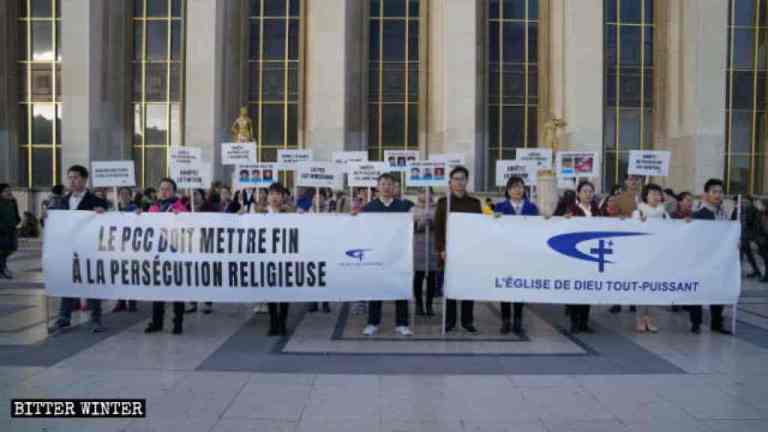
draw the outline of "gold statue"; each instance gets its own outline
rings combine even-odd
[[[247,107],[241,107],[239,117],[234,122],[231,128],[232,137],[234,142],[253,142],[253,124],[251,119],[248,115]]]
[[[559,141],[557,133],[559,128],[564,128],[568,125],[563,119],[559,119],[551,116],[550,120],[546,121],[543,126],[544,131],[543,140],[543,148],[552,149],[554,156],[559,150]]]

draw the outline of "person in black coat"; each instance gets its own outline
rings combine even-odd
[[[7,258],[17,250],[18,246],[17,226],[21,221],[19,215],[17,204],[11,192],[8,184],[0,184],[0,277],[10,279],[13,277],[7,267]]]
[[[57,207],[49,210],[71,210],[92,211],[103,213],[107,207],[107,203],[89,191],[87,185],[89,174],[85,167],[78,165],[73,165],[67,172],[67,177],[70,184],[69,193],[62,199]],[[61,298],[59,318],[50,330],[56,332],[70,326],[72,311],[79,298]],[[101,318],[101,299],[87,299],[87,304],[91,314],[91,328],[94,333],[99,333],[105,331]]]
[[[715,179],[711,179],[706,182],[704,198],[702,206],[698,211],[694,212],[692,218],[700,220],[729,220],[728,213],[722,208],[723,180]],[[732,331],[725,329],[723,321],[723,305],[710,305],[710,326],[712,331],[730,335]],[[689,306],[689,313],[691,325],[691,331],[696,334],[700,333],[700,327],[703,320],[703,309],[701,305]]]

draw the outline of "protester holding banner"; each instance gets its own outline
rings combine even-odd
[[[7,258],[16,251],[18,247],[17,227],[21,221],[19,214],[17,203],[12,194],[8,184],[0,184],[0,277],[8,279],[12,279],[12,275],[7,267]]]
[[[327,211],[326,203],[324,197],[322,193],[314,193],[314,192],[310,195],[312,199],[312,206],[308,210],[308,212],[313,213],[326,213]],[[320,304],[317,302],[311,302],[308,306],[308,311],[312,313],[319,311]],[[330,313],[331,311],[329,302],[322,302],[322,309],[323,313]],[[309,189],[309,191],[314,191],[314,189]]]
[[[662,187],[652,183],[643,186],[641,197],[642,201],[632,215],[633,219],[640,220],[644,222],[649,219],[671,219],[665,207],[662,203],[663,195]],[[640,306],[636,312],[636,331],[641,333],[647,331],[654,333],[658,332],[658,327],[656,326],[654,317],[651,313],[651,307],[647,306]]]
[[[416,315],[434,316],[433,303],[437,289],[437,256],[434,248],[427,248],[428,237],[434,239],[434,223],[435,211],[431,188],[419,192],[417,202],[412,209],[415,221],[414,232],[414,271],[413,290],[416,303]],[[427,283],[426,302],[424,299],[422,286],[425,278]]]
[[[685,191],[680,193],[677,197],[677,207],[675,211],[670,215],[673,219],[691,219],[693,215],[694,196],[689,192]]]
[[[558,201],[558,203],[553,213],[553,216],[566,216],[576,204],[576,193],[572,190],[566,190]]]
[[[148,211],[154,213],[170,212],[176,214],[189,211],[188,209],[176,195],[177,189],[175,181],[169,178],[163,178],[160,183],[159,188],[158,201],[151,206]],[[156,300],[153,304],[152,320],[145,330],[145,333],[153,333],[163,330],[165,309],[165,302]],[[173,334],[182,334],[183,328],[184,302],[177,301],[173,303],[174,321]]]
[[[470,172],[463,166],[456,166],[451,171],[449,176],[450,202],[450,213],[475,213],[482,214],[482,206],[481,201],[467,194],[466,188]],[[446,248],[447,216],[449,210],[447,197],[441,197],[437,204],[435,219],[435,246],[438,253],[440,268],[445,268]],[[461,305],[461,325],[469,333],[477,333],[474,323],[474,318],[473,314],[474,302],[470,300],[462,300]],[[446,304],[446,318],[445,331],[450,332],[455,328],[457,317],[457,305],[456,300],[447,299]]]
[[[718,179],[710,179],[705,183],[702,207],[693,214],[693,219],[703,220],[720,221],[730,220],[728,215],[722,206],[723,182]],[[718,332],[724,334],[729,335],[732,333],[724,327],[723,316],[724,305],[710,305],[710,327],[712,331]],[[689,307],[691,326],[691,331],[696,334],[700,333],[700,327],[703,320],[703,313],[702,306],[697,305]]]
[[[625,182],[625,191],[618,196],[618,205],[621,215],[627,218],[631,217],[633,212],[641,201],[640,196],[643,179],[641,176],[633,175],[627,175]]]
[[[584,181],[578,185],[576,190],[577,198],[576,203],[566,215],[574,217],[596,217],[600,215],[598,207],[594,200],[594,185],[588,181]],[[591,333],[595,332],[589,327],[590,305],[570,305],[568,308],[571,321],[570,333],[576,333],[580,332]]]
[[[749,278],[760,278],[761,276],[754,253],[752,249],[752,244],[756,242],[760,231],[759,211],[753,203],[754,198],[750,196],[744,196],[741,201],[741,213],[738,208],[734,208],[732,212],[731,219],[736,220],[740,217],[741,226],[742,230],[740,244],[740,255],[742,259],[746,256],[752,270],[746,277]]]
[[[290,303],[280,302],[282,303],[268,303],[268,308],[270,319],[270,327],[268,332],[268,336],[287,336],[287,319]],[[286,192],[280,183],[273,183],[268,187],[267,206],[262,211],[263,214],[275,214],[292,213],[292,211],[287,210],[284,204]]]
[[[118,189],[118,200],[117,209],[119,212],[134,213],[138,210],[138,206],[132,201],[132,192],[130,188],[126,187],[122,187]],[[129,300],[126,304],[126,300],[120,298],[116,303],[112,311],[114,313],[126,311],[133,312],[137,312],[137,304],[136,300]]]
[[[499,215],[526,216],[538,216],[539,212],[538,207],[532,202],[527,199],[525,192],[525,185],[523,179],[517,176],[512,176],[508,179],[505,191],[505,200],[496,204],[494,208],[494,212]],[[513,322],[511,322],[511,304],[507,302],[502,302],[501,306],[502,324],[500,334],[508,334],[512,330],[516,334],[521,335],[523,331],[522,323],[523,319],[523,310],[524,304],[520,302],[514,302],[514,315]]]
[[[395,197],[395,179],[390,173],[384,173],[379,176],[377,184],[377,188],[380,196],[363,207],[362,212],[369,213],[408,213],[414,204]],[[367,325],[361,333],[366,336],[374,336],[378,331],[381,321],[382,307],[383,303],[380,301],[370,301],[368,305],[369,312]],[[395,332],[402,336],[412,336],[413,334],[409,327],[408,316],[408,304],[407,300],[398,300],[395,302],[396,312],[396,325]]]
[[[69,193],[59,203],[59,207],[50,210],[71,210],[92,211],[103,213],[108,205],[105,201],[97,197],[86,188],[90,172],[85,167],[78,165],[74,165],[67,170],[67,178],[69,182]],[[62,298],[60,303],[59,318],[50,330],[52,332],[58,332],[70,326],[72,312],[76,305],[81,301],[76,298]],[[106,331],[101,320],[101,299],[87,299],[87,306],[91,313],[91,330],[95,333]]]

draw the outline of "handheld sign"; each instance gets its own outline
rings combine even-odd
[[[135,165],[133,161],[95,161],[91,163],[92,177],[92,181],[93,187],[132,187],[136,185],[135,176]]]
[[[515,160],[521,162],[531,162],[536,164],[538,170],[552,170],[552,149],[528,148],[529,149],[520,148],[515,150]]]
[[[571,152],[557,152],[557,176],[561,178],[573,178],[596,177],[599,165],[599,154],[595,152],[580,152],[575,151]]]
[[[300,162],[297,167],[297,186],[302,187],[329,188],[338,190],[342,189],[340,182],[341,176],[339,175],[335,164],[331,162],[321,162],[312,161],[308,162]]]
[[[510,177],[515,176],[522,178],[526,186],[536,186],[537,182],[537,174],[539,169],[538,164],[534,161],[502,160],[496,160],[496,187],[505,187]]]
[[[261,163],[259,164],[243,164],[237,165],[234,175],[234,184],[237,189],[256,188],[267,188],[277,181],[277,163]]]
[[[348,164],[348,181],[350,187],[359,187],[372,188],[377,186],[378,177],[387,170],[386,163],[382,162],[352,162]]]
[[[175,165],[171,171],[171,175],[180,189],[195,189],[199,188],[204,189],[209,187],[212,182],[212,164],[200,161],[186,165]]]
[[[177,146],[171,146],[169,155],[170,165],[170,169],[173,173],[174,167],[199,167],[198,163],[202,161],[202,153],[200,148]]]
[[[628,173],[630,175],[650,176],[659,177],[667,177],[669,174],[669,168],[671,156],[671,151],[655,151],[631,150],[629,154]]]
[[[409,187],[442,187],[448,185],[448,176],[446,162],[426,161],[417,161],[407,165],[406,185]]]
[[[451,154],[436,154],[430,155],[429,159],[430,161],[443,162],[446,164],[446,168],[449,173],[454,167],[459,166],[465,166],[465,155],[461,153],[453,153]]]
[[[360,162],[368,162],[368,151],[345,151],[343,152],[333,152],[333,162],[337,165],[340,170],[346,171],[347,167],[347,164],[351,163]]]
[[[287,171],[296,171],[299,163],[304,162],[312,161],[313,157],[312,150],[304,149],[278,149],[278,168]]]
[[[222,143],[221,148],[222,165],[236,165],[253,163],[257,163],[257,147],[255,142],[251,142],[249,143]]]
[[[387,165],[388,171],[397,172],[406,172],[408,163],[419,161],[419,150],[384,150],[384,160]]]

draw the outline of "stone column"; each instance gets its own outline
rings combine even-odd
[[[203,0],[187,0],[185,84],[186,88],[184,106],[185,117],[184,126],[185,146],[201,148],[204,160],[214,163],[214,179],[225,180],[224,170],[220,164],[220,143],[231,140],[228,133],[229,121],[226,116],[230,113],[233,122],[240,104],[246,100],[238,100],[236,90],[228,94],[231,99],[225,100],[226,87],[224,78],[225,62],[229,73],[235,74],[239,66],[240,54],[239,41],[225,38],[227,31],[239,31],[239,19],[244,19],[239,12],[239,2],[227,2]],[[227,82],[234,86],[239,86],[239,79],[229,79]],[[228,25],[228,16],[233,22]],[[248,95],[246,89],[241,96]]]
[[[429,3],[429,34],[430,40],[429,61],[429,131],[430,135],[427,144],[429,154],[442,153],[465,153],[465,162],[471,173],[470,188],[480,188],[482,184],[482,166],[483,162],[482,133],[479,126],[483,108],[481,102],[483,93],[480,76],[480,54],[483,47],[479,36],[480,12],[483,2],[475,0],[445,0]]]
[[[551,0],[549,20],[551,49],[550,54],[550,70],[551,88],[550,111],[558,117],[564,118],[568,125],[560,139],[563,150],[578,150],[603,152],[603,87],[604,83],[603,62],[604,53],[603,42],[603,0],[581,0],[577,2],[566,0]]]
[[[675,190],[701,191],[708,177],[723,178],[725,167],[725,109],[728,26],[728,2],[717,0],[683,0],[674,2],[662,2],[667,17],[662,23],[668,36],[661,49],[666,53],[663,69],[657,72],[658,78],[667,90],[658,102],[664,115],[660,122],[665,134],[656,137],[655,148],[672,150],[670,177],[665,182]]]
[[[62,180],[69,165],[76,164],[89,165],[92,160],[112,160],[129,159],[131,155],[131,129],[132,122],[130,106],[130,68],[129,55],[131,36],[130,14],[132,9],[127,2],[106,2],[99,0],[60,0],[62,15],[61,46],[62,56],[62,100],[63,106],[62,139]]]

